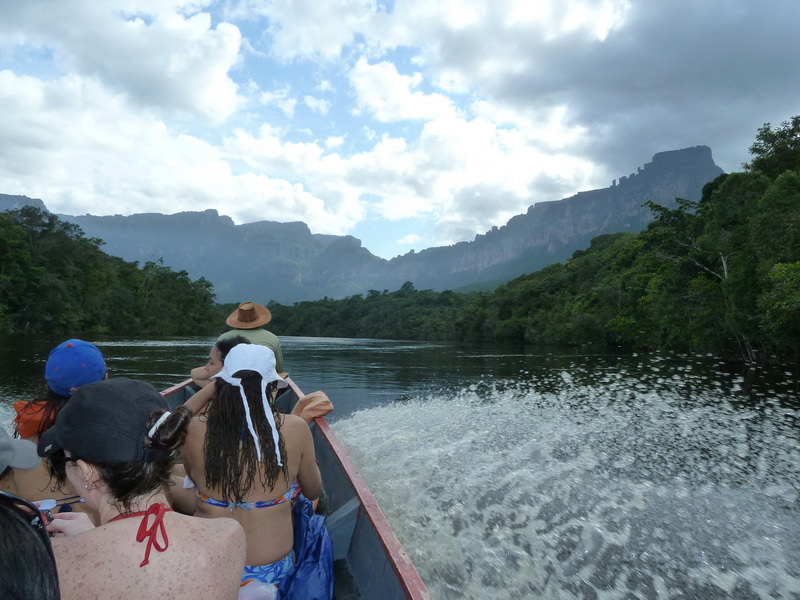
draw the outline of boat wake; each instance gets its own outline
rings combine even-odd
[[[709,598],[796,597],[800,588],[800,482],[800,451],[796,410],[742,404],[722,390],[687,390],[683,379],[629,380],[622,374],[608,373],[603,380],[582,384],[572,373],[560,372],[550,381],[484,379],[472,385],[361,411],[332,425],[375,495],[432,594],[437,600],[492,598]]]

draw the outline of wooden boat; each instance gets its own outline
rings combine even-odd
[[[431,596],[408,555],[401,545],[388,521],[380,509],[375,498],[358,472],[338,439],[324,418],[317,417],[311,425],[317,458],[323,479],[323,494],[318,507],[319,512],[326,515],[326,525],[333,543],[335,584],[334,595],[335,600],[430,600]],[[193,393],[190,379],[162,391],[173,408],[183,402]],[[275,401],[280,409],[289,412],[296,401],[305,394],[288,376],[289,388]]]

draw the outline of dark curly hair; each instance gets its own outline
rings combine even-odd
[[[59,411],[65,406],[69,399],[69,397],[57,394],[50,389],[46,384],[43,393],[37,398],[28,403],[31,408],[38,406],[42,406],[42,413],[36,433],[39,437],[52,426]],[[13,437],[21,437],[18,430],[18,426],[14,425]]]
[[[256,448],[247,431],[246,417],[239,389],[221,379],[217,380],[215,397],[207,410],[207,431],[204,445],[205,477],[207,485],[221,491],[222,500],[229,502],[242,502],[254,483],[260,467],[263,471],[258,481],[267,488],[274,487],[280,473],[288,479],[285,445],[280,429],[283,419],[281,415],[273,413],[278,432],[280,453],[284,459],[282,468],[277,462],[272,432],[262,404],[262,376],[251,371],[239,371],[234,376],[240,377],[247,401],[252,421],[260,442],[262,457],[259,464]],[[267,397],[271,398],[276,387],[276,381],[267,385]]]
[[[237,335],[225,339],[219,340],[214,344],[220,354],[220,357],[223,363],[228,354],[232,348],[240,344],[251,344],[250,340],[241,335]]]

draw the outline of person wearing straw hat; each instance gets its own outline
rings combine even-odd
[[[275,355],[276,369],[281,374],[284,370],[284,361],[279,339],[271,332],[263,328],[272,318],[271,312],[266,306],[252,302],[244,302],[226,318],[226,324],[232,328],[219,336],[216,344],[211,350],[209,361],[205,366],[192,368],[190,375],[194,383],[199,387],[205,387],[222,367],[222,362],[218,352],[219,343],[229,342],[232,338],[243,337],[251,343],[256,344],[270,348]]]
[[[227,317],[226,324],[233,329],[218,336],[218,341],[239,335],[244,337],[254,344],[265,346],[271,349],[275,356],[276,370],[280,373],[284,371],[284,363],[279,338],[262,327],[270,322],[272,317],[270,310],[266,306],[253,302],[244,302]]]

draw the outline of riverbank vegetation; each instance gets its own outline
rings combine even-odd
[[[269,328],[279,335],[352,337],[585,346],[626,351],[655,350],[707,353],[759,362],[772,357],[800,359],[800,116],[774,129],[765,123],[750,150],[752,159],[741,171],[722,175],[705,186],[699,202],[680,200],[674,210],[650,203],[655,218],[644,232],[601,235],[567,261],[519,277],[487,293],[463,293],[417,290],[410,281],[394,292],[373,290],[343,299],[300,302],[291,306],[269,303],[274,316]],[[102,253],[100,240],[86,238],[77,226],[60,221],[56,216],[30,207],[0,214],[0,331],[37,331],[123,335],[214,335],[235,305],[214,305],[213,286],[203,278],[192,281],[185,271],[175,272],[160,263],[148,262],[142,267]]]
[[[513,343],[575,345],[626,350],[669,350],[706,353],[757,361],[773,356],[800,359],[800,116],[775,128],[763,126],[750,149],[752,160],[741,172],[722,175],[705,186],[700,202],[681,201],[675,210],[651,204],[655,219],[644,232],[605,235],[595,238],[588,249],[574,253],[570,260],[512,280],[490,293],[463,294],[415,290],[411,282],[394,292],[375,290],[345,299],[298,303],[292,306],[271,305],[275,316],[272,329],[281,334]]]
[[[143,267],[103,253],[100,240],[85,237],[78,226],[63,221],[52,214],[27,205],[19,210],[0,213],[0,332],[15,332],[107,335],[165,335],[217,333],[222,318],[215,309],[212,283],[203,279],[192,281],[185,271],[176,272],[160,263],[148,261]]]

